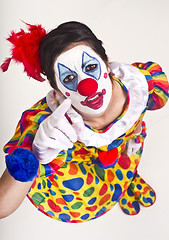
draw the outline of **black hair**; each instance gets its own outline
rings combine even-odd
[[[57,56],[61,54],[70,44],[80,42],[84,42],[88,44],[102,59],[105,63],[107,65],[108,65],[108,61],[106,53],[104,48],[102,45],[102,41],[97,38],[91,30],[91,29],[84,24],[79,22],[71,21],[72,22],[67,22],[60,25],[55,29],[49,32],[43,39],[40,46],[39,55],[40,53],[41,69],[43,74],[46,75],[51,85],[54,89],[57,89],[57,87],[55,79],[54,69],[53,68],[54,62]]]

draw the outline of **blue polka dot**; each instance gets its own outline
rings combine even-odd
[[[63,222],[70,221],[70,219],[71,219],[69,215],[64,213],[60,213],[62,214],[59,214],[59,217]]]
[[[48,178],[47,180],[47,187],[50,188],[52,184],[49,180]]]
[[[46,213],[54,217],[56,215],[51,211],[47,211]]]
[[[106,211],[106,207],[102,207],[102,209],[95,214],[96,217],[100,215]]]
[[[110,189],[112,192],[114,188],[112,184],[110,184]]]
[[[126,199],[122,199],[122,204],[125,205],[127,204],[127,200]]]
[[[150,193],[150,196],[154,197],[155,195],[156,194],[152,191],[150,191],[149,195]]]
[[[151,204],[153,204],[153,202],[151,198],[147,198],[147,201]]]
[[[141,210],[140,209],[139,205],[137,201],[133,201],[132,204],[134,208],[137,213]]]
[[[117,169],[116,172],[116,174],[118,178],[120,181],[123,180],[123,175],[121,170],[119,169]]]
[[[43,194],[47,197],[49,197],[49,193],[43,192]]]
[[[79,164],[79,166],[83,175],[86,175],[86,170],[83,165],[83,162]]]
[[[62,195],[62,196],[66,202],[71,202],[74,198],[74,196],[70,194],[66,195]]]
[[[66,206],[64,206],[63,208],[64,210],[68,210],[70,209]]]
[[[137,187],[140,191],[142,188],[143,187],[139,184],[137,184]]]
[[[81,178],[75,178],[73,179],[67,180],[62,182],[63,186],[74,191],[79,191],[77,190],[81,189],[84,184],[84,180]]]
[[[132,171],[128,171],[127,174],[127,178],[129,179],[133,177],[133,172]]]
[[[143,199],[144,203],[148,203],[147,198],[143,197]]]
[[[89,203],[87,204],[91,205],[95,203],[96,199],[96,197],[93,198],[87,202]]]
[[[58,180],[58,176],[56,174],[54,177],[55,180]]]
[[[98,184],[99,182],[99,180],[97,176],[95,176],[95,183]]]
[[[127,194],[131,197],[135,195],[133,193],[130,189],[130,188],[127,189]]]
[[[130,214],[129,210],[124,208],[123,209],[124,213],[129,214]]]
[[[38,184],[38,188],[40,191],[41,187],[41,183]]]
[[[84,220],[88,219],[90,215],[88,214],[86,214],[80,217],[82,218],[80,219]]]
[[[121,139],[117,140],[115,140],[110,144],[108,146],[108,151],[114,148],[116,148],[122,144],[123,140]]]
[[[53,196],[57,195],[56,194],[56,192],[55,192],[50,189],[50,194]]]
[[[112,197],[112,201],[117,201],[120,196],[122,193],[122,189],[120,185],[119,184],[115,184],[115,189],[114,193]]]

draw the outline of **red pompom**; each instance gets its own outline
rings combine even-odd
[[[119,149],[115,148],[108,151],[105,151],[99,152],[98,156],[100,160],[103,165],[111,165],[115,163],[117,159],[118,155],[118,150]]]
[[[12,59],[23,64],[24,66],[24,70],[27,74],[28,76],[33,78],[39,81],[43,81],[46,80],[41,77],[41,70],[40,63],[39,50],[40,44],[45,35],[47,34],[45,29],[40,25],[34,25],[26,24],[29,32],[25,32],[22,28],[19,32],[16,32],[12,31],[11,34],[7,40],[12,44],[11,53],[11,58],[6,59],[2,65],[1,66],[2,71],[7,71],[8,68],[11,60]]]

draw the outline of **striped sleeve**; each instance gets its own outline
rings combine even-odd
[[[165,74],[162,70],[162,68],[156,63],[152,62],[148,62],[146,63],[137,63],[131,64],[134,66],[138,68],[144,75],[147,81],[148,85],[149,93],[149,97],[147,105],[147,109],[150,110],[154,110],[162,108],[166,103],[169,97],[169,83]]]
[[[47,117],[52,113],[47,109],[45,109],[44,106],[45,102],[41,101],[39,102],[31,108],[23,113],[21,118],[18,124],[17,125],[14,136],[10,139],[8,143],[4,146],[4,152],[8,154],[11,154],[16,148],[21,147],[29,150],[32,151],[32,144],[33,140],[38,128],[40,123]],[[39,108],[40,106],[40,110]]]

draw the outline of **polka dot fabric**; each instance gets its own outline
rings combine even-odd
[[[138,119],[130,129],[124,134],[116,139],[108,145],[102,146],[98,148],[90,146],[87,147],[84,143],[77,141],[72,148],[67,151],[62,151],[51,163],[44,165],[40,164],[38,175],[30,189],[27,195],[30,200],[38,210],[50,217],[65,222],[70,222],[75,223],[87,221],[100,217],[108,211],[118,202],[122,208],[123,212],[130,215],[134,215],[138,213],[140,209],[139,205],[140,203],[146,207],[152,205],[155,200],[155,191],[137,174],[137,169],[143,150],[144,141],[146,136],[146,126],[143,120],[143,117],[147,109],[151,110],[162,107],[166,103],[168,96],[168,84],[166,78],[159,67],[159,65],[150,62],[146,64],[134,64],[145,76],[147,80],[149,89],[149,99],[146,107]],[[46,98],[44,98],[28,110],[23,113],[21,119],[18,123],[14,137],[5,145],[4,149],[5,153],[10,154],[17,148],[20,147],[32,150],[32,143],[37,130],[41,122],[52,113],[46,101]],[[140,148],[137,152],[130,156],[127,155],[127,148],[128,140],[132,138],[137,143],[141,144]],[[134,132],[141,121],[142,123],[142,132],[138,137]],[[128,109],[127,105],[125,111],[116,121],[122,118]],[[105,131],[111,127],[112,123]],[[97,131],[92,128],[91,131]],[[58,104],[57,98],[56,103]]]
[[[36,179],[28,194],[28,196],[38,209],[53,218],[67,222],[77,222],[88,221],[102,215],[111,209],[119,200],[124,194],[124,193],[128,188],[131,183],[140,159],[140,152],[130,157],[124,154],[123,159],[119,158],[119,163],[117,162],[113,168],[106,169],[100,168],[97,162],[93,163],[91,155],[79,162],[71,161],[67,162],[55,173],[47,177]],[[127,164],[124,163],[124,158],[127,158]],[[84,164],[85,160],[87,164]]]
[[[139,204],[141,203],[143,206],[148,207],[152,205],[155,201],[156,198],[154,190],[140,177],[138,173],[136,173],[134,178],[129,187],[120,200],[119,203],[123,212],[130,215],[134,215],[138,213],[140,211],[140,207]]]

